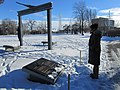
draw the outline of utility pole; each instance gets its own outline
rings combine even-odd
[[[59,23],[58,30],[59,30],[63,29],[61,28],[62,24],[61,23],[61,14],[59,14],[58,20],[59,18]]]
[[[72,27],[71,17],[70,20],[69,24],[70,28],[69,28],[71,33],[73,34]]]
[[[110,10],[109,9],[109,14],[108,25],[108,30],[110,30],[110,18],[111,18],[110,14]]]

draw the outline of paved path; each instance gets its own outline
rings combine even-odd
[[[120,90],[120,42],[116,43],[112,42],[110,42],[108,46],[108,48],[109,52],[108,50],[109,56],[109,60],[111,64],[110,63],[111,67],[111,69],[113,72],[112,71],[113,75],[111,78],[110,78],[112,82],[113,82],[115,86],[115,90]]]

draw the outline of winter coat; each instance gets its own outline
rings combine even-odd
[[[100,55],[101,49],[100,42],[102,35],[101,36],[101,31],[97,30],[93,32],[90,37],[89,42],[89,58],[88,63],[89,63],[93,65],[100,65]]]

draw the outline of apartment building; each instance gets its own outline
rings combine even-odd
[[[109,30],[114,30],[114,20],[110,20],[107,18],[103,18],[102,17],[98,18],[92,19],[92,23],[98,23],[98,29],[101,30],[101,31],[103,34],[107,32]]]

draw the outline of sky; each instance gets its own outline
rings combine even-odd
[[[2,20],[6,18],[13,19],[11,20],[16,20],[18,19],[17,15],[17,11],[23,10],[27,8],[21,5],[19,5],[15,2],[20,2],[26,4],[34,5],[35,6],[43,4],[48,2],[52,2],[53,3],[52,10],[52,21],[57,21],[59,20],[59,16],[61,16],[61,20],[67,23],[71,22],[69,21],[71,20],[69,19],[74,17],[73,9],[73,5],[74,7],[75,3],[81,1],[79,0],[4,0],[4,3],[2,4],[0,4],[0,20]],[[97,11],[97,16],[100,17],[108,17],[109,15],[109,10],[110,12],[111,19],[116,20],[117,20],[118,23],[120,19],[120,1],[118,0],[84,0],[84,3],[85,1],[87,7],[96,9]],[[22,18],[25,19],[41,20],[45,20],[46,16],[46,11],[44,11],[42,12],[36,13],[23,16]]]

